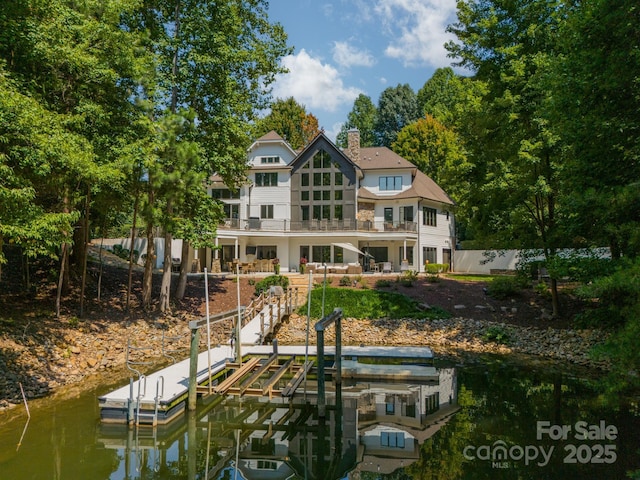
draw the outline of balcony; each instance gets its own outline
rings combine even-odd
[[[268,219],[253,218],[245,219],[228,218],[219,224],[218,229],[222,231],[237,231],[298,232],[314,232],[318,231],[339,232],[378,232],[387,233],[391,232],[406,233],[417,233],[417,224],[412,222],[356,221],[351,219],[335,220],[313,220],[293,222],[288,220]]]

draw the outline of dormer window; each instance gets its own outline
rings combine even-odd
[[[379,190],[381,191],[398,190],[402,190],[402,176],[380,176],[379,179]]]
[[[280,157],[276,156],[272,156],[268,157],[261,157],[260,162],[262,164],[276,164],[280,163]]]

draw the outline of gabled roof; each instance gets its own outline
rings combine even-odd
[[[359,165],[363,170],[374,169],[395,169],[399,168],[410,169],[415,169],[416,166],[391,150],[386,147],[365,147],[360,149],[360,160]]]
[[[400,199],[421,198],[449,205],[455,205],[455,203],[444,191],[439,185],[428,176],[422,172],[416,169],[410,188],[395,195],[377,195],[362,186],[358,191],[358,198],[366,200],[381,200]]]
[[[318,149],[332,150],[343,158],[344,162],[352,166],[359,176],[361,175],[360,166],[355,162],[332,142],[328,138],[322,131],[317,136],[300,151],[297,154],[296,158],[292,161],[291,165],[295,164],[300,160],[306,158],[308,153]]]
[[[280,144],[286,147],[295,157],[296,153],[291,147],[287,141],[276,132],[272,130],[253,142],[250,146],[247,151],[249,152],[255,149],[261,144]]]

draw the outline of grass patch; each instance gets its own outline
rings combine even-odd
[[[487,282],[491,281],[497,277],[496,275],[480,274],[453,274],[450,273],[443,276],[445,277],[454,280],[470,281]]]
[[[336,308],[342,308],[344,317],[363,319],[376,319],[385,317],[393,319],[410,318],[433,319],[450,317],[450,313],[438,307],[433,307],[426,310],[416,301],[404,295],[398,293],[373,290],[352,289],[327,287],[325,293],[325,315],[329,314]],[[311,317],[320,319],[322,311],[322,300],[323,292],[321,288],[314,288],[311,294]],[[307,303],[298,309],[298,314],[307,315]]]

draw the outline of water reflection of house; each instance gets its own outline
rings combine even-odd
[[[407,466],[419,458],[421,445],[441,428],[457,410],[457,384],[454,368],[439,369],[439,381],[433,384],[423,385],[415,385],[373,384],[367,392],[363,392],[358,410],[358,465],[350,474],[350,478],[359,478],[360,472],[369,472],[390,473],[402,466]]]
[[[358,381],[337,391],[330,391],[326,419],[319,417],[312,384],[309,388],[309,397],[292,401],[281,399],[227,397],[205,409],[206,413],[195,421],[176,424],[164,433],[154,430],[152,443],[144,447],[138,433],[133,436],[127,426],[117,425],[109,428],[121,427],[125,433],[119,434],[103,428],[101,442],[105,447],[122,449],[123,464],[118,467],[128,472],[135,469],[140,473],[139,477],[134,473],[128,478],[146,478],[143,471],[153,468],[166,468],[176,454],[175,465],[192,470],[178,472],[189,478],[196,478],[196,463],[201,466],[207,464],[207,471],[202,478],[220,478],[221,473],[236,464],[245,479],[278,479],[297,478],[318,479],[359,478],[362,472],[388,473],[418,460],[422,443],[437,432],[456,410],[457,398],[455,369],[440,369],[436,380],[414,384],[366,381]],[[178,462],[184,458],[198,458],[198,461]],[[148,450],[159,462],[143,454]]]

